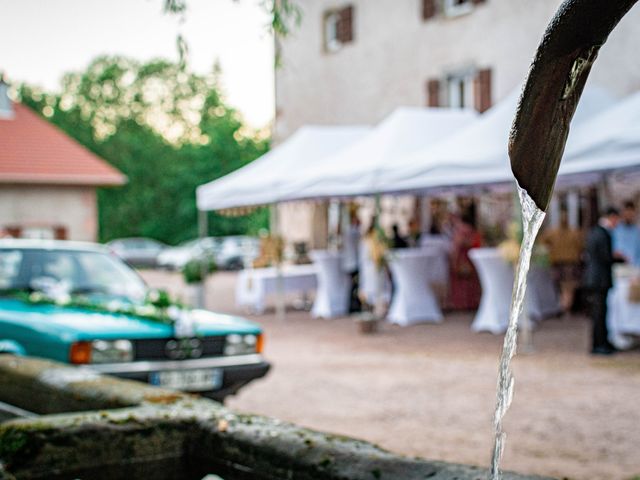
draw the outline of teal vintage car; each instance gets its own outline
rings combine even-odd
[[[219,401],[253,380],[265,376],[271,366],[262,356],[263,333],[258,325],[242,318],[201,310],[193,310],[171,302],[166,295],[149,289],[139,275],[105,247],[96,244],[60,241],[4,239],[0,241],[0,353],[35,356],[83,366],[98,372],[141,381],[164,387],[199,393]]]

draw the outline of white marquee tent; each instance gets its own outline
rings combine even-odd
[[[204,211],[274,203],[282,200],[283,189],[312,165],[363,137],[369,131],[369,127],[361,126],[304,126],[294,133],[289,139],[248,165],[224,177],[198,187],[196,193],[198,210]]]
[[[640,92],[636,92],[622,100],[612,107],[586,122],[578,129],[568,146],[559,173],[567,177],[576,176],[590,172],[597,173],[612,172],[640,166]]]
[[[507,149],[509,133],[519,98],[519,92],[514,92],[504,100],[485,113],[477,122],[460,132],[435,145],[400,159],[394,164],[390,164],[385,175],[387,179],[385,191],[389,193],[400,192],[421,192],[443,188],[461,187],[466,189],[483,188],[490,184],[499,184],[513,181]],[[586,87],[573,120],[572,125],[576,130],[600,113],[614,105],[615,99],[606,90],[596,87]],[[569,145],[573,144],[573,135],[569,134]]]
[[[366,195],[384,190],[386,182],[386,171],[400,158],[433,145],[453,135],[477,121],[478,113],[472,110],[436,108],[399,107],[360,140],[311,166],[290,186],[285,198],[296,199]]]
[[[201,186],[197,190],[198,208],[203,211],[272,203],[288,200],[366,195],[382,193],[416,193],[456,188],[466,189],[508,188],[513,180],[507,152],[508,136],[520,92],[515,91],[507,98],[479,117],[471,111],[427,108],[399,108],[372,130],[361,126],[324,127],[312,126],[303,127],[285,142],[249,165],[225,177]],[[593,171],[620,168],[639,163],[640,129],[640,93],[614,105],[615,100],[606,90],[596,87],[586,87],[573,121],[565,156],[560,169],[561,183],[581,173],[581,181],[594,180]]]

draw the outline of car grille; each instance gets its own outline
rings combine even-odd
[[[134,342],[134,356],[135,360],[181,360],[186,359],[219,356],[224,354],[225,336],[211,336],[208,337],[172,339],[173,338],[136,340]]]

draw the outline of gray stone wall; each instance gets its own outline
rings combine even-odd
[[[158,389],[142,384],[103,377],[54,362],[0,355],[0,400],[38,413],[61,412],[67,410],[93,410],[84,412],[41,416],[36,419],[12,420],[0,423],[0,479],[51,479],[58,475],[98,479],[107,478],[153,478],[157,480],[176,478],[201,478],[208,473],[222,474],[225,479],[282,480],[419,480],[481,480],[487,478],[487,471],[479,468],[398,456],[369,443],[315,431],[266,417],[238,414],[215,402],[189,395]],[[507,474],[505,480],[532,480],[541,478]]]

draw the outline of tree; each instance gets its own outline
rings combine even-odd
[[[60,93],[44,93],[24,84],[18,89],[22,101],[95,153],[123,172],[130,180],[124,187],[98,190],[99,236],[102,241],[125,236],[147,236],[171,243],[176,243],[197,236],[197,211],[195,203],[195,187],[233,171],[266,152],[269,143],[263,136],[247,129],[236,111],[224,104],[217,81],[219,70],[214,70],[208,77],[186,72],[181,65],[159,60],[143,63],[122,57],[100,57],[92,62],[84,72],[65,74]],[[216,235],[254,233],[267,224],[267,212],[260,210],[250,215],[233,219],[211,214],[209,223],[210,233]]]

